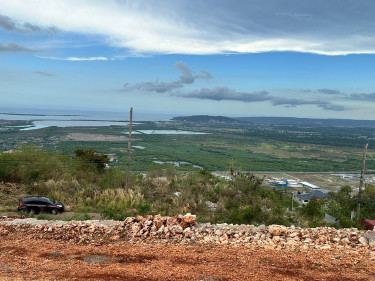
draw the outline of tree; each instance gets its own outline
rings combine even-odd
[[[375,219],[375,186],[373,185],[368,185],[365,190],[364,190],[362,195],[363,203],[361,207],[361,218],[364,219]]]
[[[324,216],[323,206],[322,201],[317,199],[314,197],[307,203],[309,204],[304,205],[301,210],[302,214],[312,220],[318,220],[323,218]]]
[[[347,185],[346,185],[342,187],[341,187],[338,193],[339,194],[344,196],[348,198],[351,198],[351,194],[353,190],[352,190],[351,186]]]
[[[74,151],[76,155],[76,158],[80,160],[81,162],[89,164],[93,164],[98,170],[104,170],[104,169],[109,162],[109,159],[107,155],[102,154],[98,153],[92,148],[86,150],[81,149],[77,149]]]
[[[352,189],[349,185],[345,185],[340,188],[337,192],[331,192],[330,195],[332,199],[328,202],[327,207],[327,212],[336,219],[340,227],[351,227],[355,225],[351,218],[351,213],[355,208],[356,201],[352,197],[351,192],[352,194]]]

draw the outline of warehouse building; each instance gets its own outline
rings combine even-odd
[[[300,182],[300,184],[304,187],[309,188],[313,190],[315,190],[322,189],[320,187],[315,185],[308,182]]]

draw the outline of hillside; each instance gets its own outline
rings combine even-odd
[[[193,122],[202,123],[209,123],[207,122],[215,123],[213,122],[219,123],[217,122],[224,123],[237,123],[240,121],[235,119],[223,116],[219,116],[201,115],[197,115],[193,116],[185,116],[173,117],[172,120],[179,121]]]
[[[332,127],[344,127],[348,128],[353,127],[371,127],[371,128],[375,127],[375,120],[364,120],[342,119],[321,119],[305,118],[283,117],[237,117],[233,119],[243,122],[263,124],[291,125],[300,126],[325,127],[323,126]]]
[[[375,127],[375,120],[365,120],[343,119],[325,119],[307,118],[285,117],[231,117],[221,116],[199,115],[194,115],[190,116],[183,116],[173,117],[172,120],[179,121],[191,122],[200,123],[243,123],[264,124],[271,125],[290,125],[299,126],[322,127],[344,127],[348,128],[355,127],[367,127],[371,128]]]

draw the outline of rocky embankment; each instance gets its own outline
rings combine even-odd
[[[309,228],[289,227],[274,225],[267,226],[216,224],[197,224],[195,215],[188,214],[169,217],[155,215],[129,217],[124,221],[100,221],[96,220],[84,221],[47,221],[30,218],[10,218],[4,217],[0,219],[0,236],[6,236],[15,231],[20,231],[31,234],[38,238],[51,238],[80,243],[99,245],[106,242],[123,240],[135,243],[145,241],[155,243],[209,243],[232,246],[250,247],[257,246],[272,249],[292,249],[307,250],[311,248],[320,249],[343,248],[347,247],[354,248],[370,248],[375,255],[375,231],[362,231],[355,228],[345,229],[337,229],[330,227]]]

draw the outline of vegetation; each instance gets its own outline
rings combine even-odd
[[[331,193],[332,199],[327,205],[327,212],[333,216],[338,220],[338,226],[341,227],[353,227],[351,226],[359,227],[358,220],[351,221],[352,211],[356,209],[358,201],[358,195],[352,196],[352,188],[349,186],[344,186],[336,193]],[[362,194],[361,215],[360,219],[375,219],[375,185],[367,185]]]
[[[183,173],[170,164],[161,169],[151,168],[146,176],[134,173],[131,178],[130,188],[125,190],[126,176],[117,166],[104,170],[102,164],[108,159],[93,149],[85,150],[77,150],[77,157],[71,157],[58,152],[48,152],[37,147],[23,145],[9,153],[0,153],[0,182],[9,182],[0,186],[0,203],[5,209],[16,206],[18,198],[27,195],[47,196],[62,202],[70,209],[84,214],[90,212],[100,212],[104,218],[123,219],[127,216],[138,214],[153,214],[172,215],[189,212],[197,214],[200,221],[221,222],[244,224],[274,224],[312,226],[324,225],[323,219],[326,212],[338,219],[337,226],[342,227],[358,226],[358,222],[352,222],[350,216],[357,200],[349,186],[344,186],[336,193],[331,193],[329,200],[311,200],[307,205],[291,210],[291,195],[284,193],[278,188],[263,185],[262,180],[250,174],[237,173],[229,180],[212,176],[207,170],[197,170]],[[363,193],[362,217],[375,219],[375,186],[368,186]]]
[[[109,162],[109,159],[107,155],[105,155],[98,153],[92,148],[90,148],[86,150],[79,148],[74,150],[76,157],[80,160],[83,165],[87,165],[90,169],[94,164],[98,170],[104,170],[106,166]]]
[[[173,215],[178,213],[191,212],[199,215],[200,220],[207,221],[242,223],[280,223],[289,224],[294,221],[287,209],[291,203],[289,197],[275,190],[262,186],[262,180],[250,175],[238,175],[231,181],[213,177],[207,170],[200,170],[186,174],[181,173],[171,165],[162,170],[151,169],[146,177],[134,174],[131,179],[131,189],[125,190],[126,175],[117,167],[106,170],[98,168],[97,161],[90,161],[86,156],[82,157],[82,153],[77,153],[77,157],[72,158],[61,153],[44,151],[34,146],[21,146],[12,153],[0,153],[0,181],[15,183],[22,187],[14,191],[9,188],[8,193],[14,192],[19,194],[28,195],[48,196],[63,202],[70,208],[80,212],[99,211],[105,218],[122,219],[128,215],[158,213],[165,215]],[[83,153],[100,158],[99,154],[92,149]],[[216,205],[215,211],[208,207],[209,203]],[[17,202],[7,202],[15,207]]]
[[[299,172],[358,171],[364,143],[368,142],[370,148],[374,146],[374,124],[360,121],[344,127],[342,123],[328,122],[322,124],[322,120],[315,120],[306,119],[304,123],[299,119],[290,121],[279,118],[275,120],[251,120],[251,122],[227,122],[221,118],[208,118],[198,118],[197,122],[182,121],[164,122],[145,122],[134,124],[133,147],[132,170],[146,172],[152,169],[166,169],[165,165],[154,163],[154,161],[168,162],[183,161],[177,169],[184,171],[194,171],[193,165],[199,165],[210,171],[227,171],[229,159],[235,159],[240,169],[244,171],[292,171]],[[121,126],[95,127],[51,127],[35,130],[21,131],[19,127],[10,127],[15,126],[29,125],[30,121],[0,121],[0,150],[6,151],[13,149],[21,143],[34,143],[48,151],[60,151],[68,155],[74,156],[77,148],[87,152],[93,146],[97,152],[104,154],[115,153],[118,158],[118,162],[109,162],[110,167],[117,166],[125,170],[126,160],[126,141],[105,141],[99,137],[96,141],[92,140],[92,136],[98,136],[124,137],[127,129]],[[140,130],[183,130],[206,133],[199,135],[182,135],[174,134],[164,135],[135,133]],[[367,168],[373,169],[375,162],[375,153],[370,150],[367,157]],[[75,139],[66,137],[73,134],[81,134],[82,138]],[[91,137],[85,140],[85,134]]]

